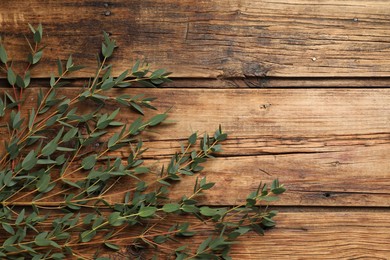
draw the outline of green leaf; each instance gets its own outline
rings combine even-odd
[[[66,256],[62,253],[55,253],[50,256],[50,257],[55,260],[60,260],[65,259]]]
[[[278,179],[275,179],[271,184],[271,192],[275,194],[276,195],[284,193],[286,190],[283,186],[282,184],[281,186]]]
[[[130,100],[129,104],[133,109],[143,115],[144,115],[143,109],[136,103],[131,101]]]
[[[32,33],[35,33],[36,31],[33,26],[29,23],[28,24],[28,25]]]
[[[4,101],[0,98],[0,117],[3,117],[5,114],[6,105]]]
[[[276,222],[275,224],[275,221],[269,218],[265,217],[263,217],[263,219],[261,223],[266,227],[271,227],[275,226]]]
[[[23,169],[28,171],[32,169],[36,164],[38,160],[38,158],[37,158],[34,150],[31,150],[28,154],[24,159],[22,163],[22,167]]]
[[[115,133],[109,140],[107,145],[109,149],[113,147],[116,144],[120,137],[120,133]]]
[[[62,179],[62,183],[63,182],[69,185],[70,186],[77,188],[79,188],[80,190],[81,186],[74,182],[64,179]]]
[[[271,202],[279,200],[279,198],[275,196],[262,196],[264,197],[260,197],[260,199],[265,200],[263,201]]]
[[[138,83],[139,83],[143,86],[149,88],[154,88],[155,86],[154,84],[149,81],[145,80],[139,80]]]
[[[149,207],[144,207],[140,209],[139,214],[139,216],[144,218],[149,217],[154,215],[157,210],[157,208],[156,207],[148,206]]]
[[[78,132],[78,128],[71,128],[63,137],[63,139],[62,137],[63,142],[67,142],[71,140],[74,136],[75,137]]]
[[[207,190],[211,188],[216,184],[214,183],[207,183],[205,184],[200,186],[201,189],[203,190]]]
[[[16,78],[16,85],[20,88],[25,88],[25,86],[24,81],[20,75],[17,75]]]
[[[134,64],[132,68],[132,73],[134,73],[138,71],[140,64],[140,60],[137,60]]]
[[[133,122],[130,126],[128,131],[130,135],[134,135],[138,133],[139,132],[142,125],[142,118],[140,117],[133,121]]]
[[[16,76],[11,67],[9,67],[7,71],[7,79],[10,85],[15,85],[16,81]]]
[[[225,141],[226,140],[228,135],[225,133],[218,135],[216,139],[218,141]]]
[[[256,233],[260,235],[264,235],[264,229],[257,224],[252,224],[251,226],[252,230],[256,232]]]
[[[121,248],[117,245],[112,243],[105,242],[104,245],[111,249],[113,249],[113,250],[117,251]]]
[[[124,80],[127,76],[129,72],[129,70],[126,70],[120,74],[115,80],[116,85],[117,84]]]
[[[38,63],[40,59],[41,59],[43,54],[43,50],[39,50],[41,51],[37,51],[32,57],[32,61],[29,61],[33,64],[34,64]]]
[[[125,218],[121,217],[121,213],[119,212],[114,212],[110,214],[108,220],[110,225],[113,226],[120,226],[124,223],[124,219]]]
[[[41,233],[36,236],[34,241],[36,245],[41,246],[48,246],[50,245],[50,241],[51,240],[47,239],[48,232],[43,232]]]
[[[15,232],[11,225],[7,223],[3,222],[2,225],[3,229],[7,232],[12,235],[15,235]]]
[[[150,78],[152,79],[156,79],[160,77],[165,73],[166,73],[166,70],[164,69],[159,69],[155,71],[151,74]]]
[[[51,179],[49,174],[43,174],[43,176],[42,174],[36,184],[36,188],[37,188],[39,192],[45,192],[48,187],[50,183],[50,179]]]
[[[209,245],[209,246],[212,250],[216,250],[219,247],[226,246],[224,245],[234,244],[234,242],[229,241],[231,242],[225,241],[226,240],[222,237],[218,237],[214,239]]]
[[[167,118],[167,114],[159,114],[155,116],[150,119],[148,125],[153,126],[154,126],[159,124]]]
[[[55,152],[57,148],[58,144],[57,146],[57,141],[53,139],[53,140],[49,142],[49,143],[45,145],[41,152],[42,156],[49,156]]]
[[[184,212],[191,213],[197,213],[199,212],[199,208],[194,205],[184,205],[183,207],[182,205],[182,209]]]
[[[138,167],[134,169],[135,174],[144,174],[149,172],[151,170],[147,167]]]
[[[62,62],[59,58],[57,61],[58,73],[58,74],[60,77],[63,73],[63,67]]]
[[[168,203],[170,204],[165,204],[162,208],[163,211],[167,213],[169,213],[174,212],[180,210],[180,205],[177,203]]]
[[[80,238],[81,242],[87,242],[91,241],[96,234],[97,233],[96,230],[89,230],[85,231],[80,234]]]
[[[159,235],[160,236],[155,236],[153,239],[154,242],[158,244],[161,244],[166,242],[168,238],[167,236]]]
[[[41,165],[56,164],[56,161],[48,159],[39,159],[37,162],[37,164]]]
[[[199,254],[205,251],[205,250],[208,246],[212,240],[213,238],[211,237],[209,237],[203,241],[199,246],[196,253]]]
[[[87,66],[81,65],[75,65],[71,66],[68,70],[70,72],[72,72],[80,70],[86,67]]]
[[[205,206],[204,206],[200,208],[200,212],[202,215],[211,217],[217,215],[218,213],[219,212],[215,209]]]
[[[20,213],[18,215],[17,219],[15,220],[15,224],[18,225],[21,223],[22,223],[23,220],[25,215],[25,209],[22,209]]]
[[[104,43],[102,43],[102,53],[105,58],[107,58],[111,56],[115,47],[116,47],[115,42],[111,40],[106,32],[103,32],[104,38]]]
[[[29,86],[31,79],[30,71],[27,71],[26,73],[23,82],[24,80],[24,88],[27,88]]]
[[[193,133],[188,139],[189,144],[192,145],[196,143],[197,137],[197,133]]]
[[[284,193],[286,190],[287,189],[282,186],[280,186],[280,187],[272,189],[271,191],[276,195],[278,195]]]
[[[56,81],[54,76],[52,73],[50,80],[50,86],[53,87],[54,87],[55,83],[55,81]]]
[[[0,59],[2,63],[6,64],[8,60],[7,54],[5,49],[3,45],[1,43],[0,46]]]
[[[113,78],[109,77],[111,78],[109,78],[103,82],[102,86],[101,84],[101,89],[105,91],[109,90],[110,89],[115,86],[115,81],[114,83]]]
[[[38,31],[42,39],[43,32],[43,28],[41,23],[40,23],[37,28]]]
[[[33,36],[33,38],[34,42],[39,43],[40,43],[42,38],[40,32],[38,31],[36,31]]]
[[[67,61],[66,65],[66,69],[69,70],[73,65],[72,55],[70,55]]]
[[[249,227],[239,227],[228,235],[228,239],[233,240],[242,235],[250,231],[252,229]]]
[[[21,125],[24,119],[22,118],[21,117],[20,111],[16,113],[15,114],[14,109],[11,113],[10,119],[11,123],[12,129],[19,129],[19,128]]]
[[[87,157],[85,157],[82,161],[82,165],[83,169],[87,170],[91,169],[95,166],[97,158],[96,154],[92,154],[94,155],[91,155]]]

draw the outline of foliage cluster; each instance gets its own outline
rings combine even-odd
[[[25,97],[31,82],[31,68],[40,62],[44,49],[41,45],[43,30],[41,24],[37,28],[30,26],[33,41],[27,40],[30,49],[25,70],[18,74],[3,44],[0,41],[0,61],[10,87],[4,90],[0,103],[0,116],[4,146],[0,162],[0,257],[10,259],[108,259],[107,252],[111,250],[124,254],[124,247],[135,252],[147,248],[155,250],[156,255],[179,259],[229,259],[230,248],[240,236],[252,230],[262,235],[265,228],[274,226],[275,211],[270,211],[260,203],[276,200],[278,195],[286,190],[276,179],[270,186],[260,184],[257,190],[249,194],[244,204],[231,207],[212,207],[199,205],[198,197],[215,185],[204,178],[194,177],[193,190],[178,200],[169,199],[169,192],[183,177],[190,178],[203,170],[202,164],[221,150],[221,144],[228,136],[219,127],[212,136],[205,134],[199,137],[197,133],[191,134],[180,151],[173,155],[165,166],[145,163],[142,157],[145,150],[139,134],[165,122],[169,111],[144,119],[144,109],[156,109],[152,104],[154,99],[143,95],[133,95],[127,90],[120,94],[112,89],[127,88],[136,85],[152,87],[169,81],[168,74],[164,69],[152,70],[147,63],[139,61],[115,78],[112,74],[112,65],[108,63],[117,44],[105,33],[100,53],[97,57],[97,69],[95,75],[82,88],[74,89],[70,97],[64,89],[69,74],[84,67],[74,64],[72,55],[65,61],[58,60],[56,76],[51,76],[48,87],[30,90],[36,97],[36,104],[29,104]],[[119,121],[120,109],[129,109],[140,115],[129,124]],[[209,234],[197,245],[185,245],[182,238],[193,236],[197,234]],[[92,248],[96,249],[95,254],[85,254]],[[120,190],[115,188],[122,183]],[[89,110],[84,109],[88,103]]]

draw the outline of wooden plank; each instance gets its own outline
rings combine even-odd
[[[281,213],[278,218],[278,225],[276,229],[270,231],[263,237],[257,237],[253,235],[249,235],[243,242],[243,244],[235,246],[236,253],[232,255],[233,259],[279,259],[283,258],[292,259],[308,259],[312,258],[321,259],[388,259],[390,252],[388,245],[390,227],[389,216],[389,212],[383,213],[370,213],[362,212],[358,213],[342,212],[311,212],[309,213]]]
[[[360,136],[367,139],[367,135],[377,135],[388,134],[389,116],[390,89],[297,89],[293,90],[283,89],[176,89],[165,88],[145,89],[131,88],[129,89],[115,89],[112,95],[145,93],[146,96],[159,98],[153,104],[162,112],[170,109],[169,119],[174,120],[175,124],[166,124],[156,129],[156,133],[148,133],[149,140],[175,140],[186,137],[194,131],[207,132],[212,132],[221,124],[226,132],[230,133],[232,138],[256,138],[260,136],[270,138],[276,138],[281,140],[285,137],[296,143],[304,142],[308,139],[323,138],[323,145],[327,146],[326,139],[349,139]],[[35,105],[38,89],[33,88],[25,92],[27,102],[23,107],[24,111]],[[126,122],[138,116],[133,113],[127,112],[124,107],[118,118]],[[72,96],[76,93],[75,88],[62,88],[62,94]],[[106,103],[107,109],[113,108],[113,104]],[[145,115],[149,117],[154,111],[150,112]],[[0,88],[0,93],[8,89]]]
[[[70,53],[75,53],[75,61],[89,66],[94,64],[94,56],[100,47],[102,29],[111,33],[120,47],[113,62],[118,66],[118,71],[129,67],[129,60],[144,56],[157,66],[165,67],[174,72],[175,77],[200,77],[205,78],[259,76],[296,77],[377,77],[390,76],[390,42],[388,38],[390,27],[388,2],[373,0],[365,1],[351,0],[340,2],[332,0],[321,1],[317,0],[273,0],[251,1],[247,0],[229,1],[216,1],[170,0],[159,2],[149,0],[145,1],[133,1],[116,0],[105,3],[92,0],[79,1],[74,0],[42,2],[37,0],[27,1],[1,1],[0,6],[1,33],[6,45],[12,46],[11,57],[16,61],[20,61],[22,57],[17,52],[26,52],[24,36],[28,32],[27,23],[42,23],[45,29],[45,42],[48,46],[41,71],[36,70],[34,75],[41,77],[49,76],[57,56],[65,60]],[[88,69],[76,75],[81,76],[90,76],[94,69]]]
[[[388,244],[390,237],[390,211],[386,210],[357,209],[353,210],[338,210],[319,208],[306,210],[301,209],[279,208],[279,214],[275,218],[277,224],[275,228],[267,230],[263,237],[253,233],[249,233],[240,238],[239,243],[232,247],[231,255],[233,259],[310,259],[314,258],[321,259],[388,259],[390,255]],[[189,222],[198,228],[205,230],[188,239],[181,239],[177,242],[163,244],[168,248],[176,248],[183,244],[188,244],[190,248],[197,248],[202,241],[212,234],[209,227],[200,225],[199,221],[191,217],[179,216],[172,216],[156,226],[156,230],[166,230],[176,223]],[[100,250],[112,259],[122,260],[129,259],[134,259],[139,256],[143,259],[150,259],[152,254],[159,254],[161,259],[169,259],[164,252],[152,249],[134,250],[130,247],[127,240],[116,241],[124,247],[119,253],[105,250]],[[78,252],[92,258],[98,247],[83,248]],[[139,228],[125,230],[127,236],[138,233]],[[52,213],[52,217],[57,216]]]
[[[213,205],[227,205],[243,203],[250,192],[256,190],[260,182],[270,183],[273,179],[278,178],[285,185],[288,190],[275,205],[316,206],[339,206],[348,207],[353,206],[386,207],[390,206],[390,193],[388,188],[390,184],[389,165],[389,145],[367,148],[355,148],[349,151],[343,152],[317,153],[295,153],[283,155],[244,156],[234,157],[218,158],[205,164],[206,170],[199,175],[207,177],[208,181],[215,182],[215,187],[207,192],[205,196],[200,198],[201,203]],[[189,196],[195,182],[195,177],[185,177],[181,182],[173,186],[170,198],[179,199],[184,195]],[[128,184],[124,182],[117,185],[117,190],[126,190]],[[151,165],[155,160],[145,162]],[[116,196],[113,200],[119,200]]]
[[[222,78],[214,80],[195,80],[175,79],[174,83],[169,83],[169,87],[188,87],[201,86],[205,88],[286,88],[290,87],[303,88],[326,88],[343,87],[347,88],[352,87],[366,88],[379,87],[390,87],[390,79],[386,77],[376,78],[344,78],[336,77],[332,78],[320,77],[303,78],[259,77],[248,77],[244,79],[237,78],[229,79]]]
[[[220,122],[231,136],[226,145],[223,157],[209,163],[205,172],[209,180],[217,182],[215,189],[210,191],[203,202],[216,205],[240,203],[251,189],[255,189],[260,181],[269,181],[278,177],[290,190],[277,205],[369,206],[389,206],[390,155],[389,150],[389,115],[390,89],[305,89],[241,90],[149,89],[127,89],[126,93],[137,93],[147,91],[150,96],[158,96],[157,106],[163,111],[173,106],[170,118],[178,122],[156,128],[157,133],[148,133],[143,138],[148,141],[145,145],[151,148],[145,156],[148,159],[165,159],[179,149],[179,141],[183,141],[194,130],[212,132]],[[175,190],[171,197],[176,198],[192,189],[195,178],[186,178]],[[27,96],[26,109],[33,104],[37,89],[33,89]],[[127,123],[132,117],[129,113],[120,113],[120,119]],[[74,94],[74,88],[65,88],[63,93]],[[124,191],[126,183],[117,188]],[[118,156],[124,156],[124,151],[119,151]]]
[[[314,258],[319,259],[388,259],[390,255],[390,249],[388,246],[389,235],[390,229],[389,212],[366,212],[362,210],[358,212],[349,212],[319,211],[312,212],[280,212],[276,218],[277,224],[276,228],[266,231],[265,236],[260,236],[250,233],[241,238],[240,243],[232,246],[232,259],[310,259]],[[191,238],[191,245],[194,247],[198,246],[210,233],[204,234]],[[147,255],[142,250],[139,254],[146,257],[157,252],[150,250]],[[176,243],[173,247],[180,246]]]

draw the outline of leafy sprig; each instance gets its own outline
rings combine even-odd
[[[169,81],[169,73],[163,69],[152,70],[147,62],[139,61],[116,77],[112,75],[112,64],[108,63],[116,47],[116,42],[104,33],[101,54],[97,56],[97,67],[95,75],[73,96],[64,96],[61,88],[70,83],[66,80],[70,73],[80,70],[83,66],[75,64],[71,55],[66,61],[58,60],[56,74],[52,74],[47,87],[38,90],[36,105],[30,108],[26,105],[23,94],[25,89],[30,87],[32,66],[37,66],[45,51],[41,45],[43,30],[41,25],[35,28],[30,25],[33,43],[26,37],[30,51],[24,71],[15,70],[4,45],[0,41],[0,63],[12,91],[4,90],[0,103],[0,113],[1,125],[7,132],[0,162],[0,257],[10,259],[106,259],[107,250],[119,251],[124,245],[139,249],[156,248],[167,257],[179,259],[228,259],[231,246],[242,235],[252,230],[263,235],[264,229],[275,225],[273,218],[277,212],[268,210],[264,203],[276,200],[278,195],[286,190],[276,179],[270,186],[262,185],[248,196],[244,204],[231,207],[212,207],[201,205],[199,198],[215,185],[204,177],[195,177],[193,191],[174,201],[169,196],[169,190],[183,178],[190,178],[204,170],[203,164],[222,148],[220,143],[227,139],[227,135],[220,126],[213,135],[192,133],[179,152],[175,153],[166,164],[160,167],[146,164],[141,157],[145,151],[140,136],[143,132],[159,125],[167,119],[168,111],[147,118],[143,118],[146,109],[157,110],[152,104],[155,98],[131,94],[113,95],[111,89],[116,88],[127,88],[137,85],[153,87]],[[196,247],[186,246],[172,247],[171,242],[184,237],[190,237],[206,231],[213,233]],[[118,115],[127,108],[141,115],[130,123],[121,122]],[[166,219],[176,217],[185,220],[192,216],[193,220],[179,221],[166,229]],[[113,151],[127,151],[123,159],[113,156]],[[86,249],[99,248],[94,255],[84,254]],[[115,110],[107,109],[106,103],[116,103]],[[117,184],[125,181],[127,186],[117,190]]]

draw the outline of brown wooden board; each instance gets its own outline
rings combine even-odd
[[[145,58],[156,68],[163,67],[173,72],[174,82],[159,89],[126,89],[126,93],[143,93],[159,98],[155,103],[161,113],[170,109],[169,118],[176,123],[165,124],[142,136],[146,147],[151,147],[144,155],[146,164],[164,164],[193,131],[212,132],[220,125],[229,133],[229,139],[223,143],[223,152],[205,165],[207,169],[199,175],[217,183],[199,202],[211,206],[228,206],[243,202],[246,195],[262,181],[269,182],[277,177],[288,189],[274,205],[279,211],[276,228],[268,231],[263,238],[250,233],[233,248],[233,259],[390,259],[389,243],[390,169],[390,61],[390,4],[383,0],[358,1],[312,0],[263,0],[259,1],[239,0],[176,0],[154,1],[121,0],[103,1],[86,0],[44,1],[33,0],[17,1],[0,1],[0,36],[16,68],[21,68],[29,49],[24,36],[31,37],[27,24],[43,23],[45,51],[41,64],[33,69],[33,85],[27,92],[23,113],[35,104],[38,87],[48,87],[44,82],[56,69],[57,58],[65,61],[71,53],[76,64],[88,65],[85,69],[72,75],[74,79],[72,85],[62,89],[64,94],[73,95],[84,79],[94,75],[95,55],[100,51],[103,29],[117,41],[118,48],[112,60],[116,75],[133,65],[136,59]],[[196,177],[187,177],[172,190],[171,199],[176,199],[192,190]],[[121,255],[111,254],[112,259],[150,258],[151,251],[129,252],[125,248]],[[119,120],[129,123],[137,116],[122,108]],[[195,246],[209,234],[207,232],[185,242]],[[0,72],[0,93],[7,85],[4,72]],[[128,182],[123,181],[117,187],[116,192],[126,190]],[[123,149],[112,154],[124,158],[127,151]],[[0,140],[6,136],[5,128],[0,128]],[[92,257],[96,249],[92,248],[84,253]],[[166,225],[183,220],[173,218]],[[109,199],[117,201],[120,196],[116,195]],[[147,112],[147,119],[156,112]],[[114,107],[110,104],[105,104],[108,110]]]
[[[175,123],[163,125],[144,135],[145,146],[150,148],[145,155],[146,163],[150,165],[159,160],[163,164],[169,156],[180,150],[180,142],[184,142],[191,133],[198,130],[201,135],[204,131],[213,132],[220,123],[231,136],[224,144],[224,151],[219,158],[208,163],[204,174],[209,180],[217,183],[215,188],[207,193],[202,203],[213,205],[226,205],[242,203],[249,191],[255,189],[261,181],[269,182],[278,177],[290,191],[276,205],[317,206],[390,206],[389,182],[390,178],[389,127],[389,116],[390,89],[372,89],[368,92],[363,89],[294,89],[253,90],[169,89],[160,89],[137,89],[117,90],[117,92],[132,93],[146,92],[150,96],[159,97],[155,104],[161,112],[171,108],[170,117]],[[191,190],[194,184],[195,178],[185,178],[182,183],[175,188],[171,198],[177,198]],[[37,87],[26,93],[27,101],[24,111],[35,103]],[[124,122],[128,122],[137,115],[123,108],[118,119]],[[62,89],[63,94],[74,95],[74,87]],[[122,182],[115,191],[126,190],[127,182]],[[115,154],[123,158],[126,154],[126,150],[121,150]],[[145,117],[150,117],[154,112],[149,112]]]
[[[389,230],[390,232],[389,213],[382,213],[376,212],[372,213],[360,212],[299,212],[289,213],[283,212],[277,217],[278,225],[275,229],[268,231],[264,237],[260,237],[252,233],[242,240],[243,243],[233,247],[232,259],[334,259],[388,259],[390,252],[388,241],[390,239]]]
[[[351,0],[340,2],[331,0],[321,1],[302,0],[252,1],[247,0],[227,1],[195,1],[191,0],[143,1],[131,0],[100,1],[86,0],[46,1],[31,0],[27,1],[1,1],[0,6],[1,34],[6,45],[12,47],[11,57],[18,62],[22,57],[18,53],[27,47],[24,37],[28,32],[27,23],[37,24],[41,22],[45,29],[45,43],[48,47],[45,55],[43,69],[35,72],[33,76],[48,77],[57,58],[66,59],[69,54],[74,53],[75,62],[91,66],[94,65],[95,53],[99,51],[103,30],[112,34],[120,46],[113,61],[118,67],[118,72],[128,67],[131,60],[143,57],[160,67],[165,67],[174,72],[175,77],[197,77],[204,78],[260,76],[297,77],[377,77],[390,76],[390,11],[387,1],[367,1]],[[88,69],[76,75],[81,76],[91,76],[94,69]]]
[[[267,231],[265,236],[249,233],[241,238],[239,244],[232,246],[232,259],[291,259],[295,260],[302,259],[325,259],[329,260],[338,259],[387,259],[390,254],[388,243],[390,232],[389,212],[337,211],[319,209],[315,211],[291,212],[281,209],[279,215],[274,219],[278,221],[277,227]],[[135,252],[127,248],[118,253],[108,253],[112,259],[122,259],[140,257],[148,260],[152,254],[160,255],[162,259],[169,259],[164,253],[155,250]],[[212,233],[203,232],[183,243],[190,242],[190,247],[195,248]],[[173,242],[168,248],[176,248],[181,245]],[[183,218],[172,218],[171,221],[183,221]],[[165,224],[168,228],[172,223],[168,220]]]
[[[241,238],[238,244],[233,246],[231,255],[233,259],[279,259],[283,258],[296,260],[301,259],[325,259],[329,260],[338,259],[387,259],[390,254],[388,243],[390,236],[390,212],[383,210],[338,210],[322,208],[311,210],[284,208],[279,208],[279,215],[274,219],[278,222],[276,227],[267,231],[263,237],[253,233],[248,233]],[[163,251],[157,251],[153,249],[136,251],[128,247],[124,247],[121,251],[117,252],[105,250],[101,252],[112,259],[135,259],[139,257],[143,259],[150,259],[153,254],[161,255],[159,259],[169,259]],[[171,243],[166,247],[174,249],[183,244],[189,244],[189,248],[197,248],[202,241],[212,234],[206,226],[203,231],[190,238]],[[183,216],[176,216],[167,219],[159,225],[159,229],[165,230],[174,224],[188,221],[199,229],[199,222]],[[93,259],[93,255],[98,248],[94,247],[90,250],[83,248],[78,252],[89,259]],[[129,229],[127,236],[137,234],[136,230]],[[118,240],[115,242],[124,245],[125,241]]]

